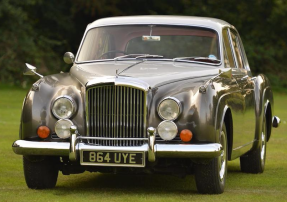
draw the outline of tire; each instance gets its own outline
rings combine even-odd
[[[267,128],[266,117],[264,116],[263,118],[262,129],[259,140],[259,145],[257,149],[252,152],[249,153],[241,157],[240,158],[240,163],[241,171],[247,173],[255,173],[253,174],[259,173],[263,173],[265,166],[267,142]]]
[[[56,184],[58,176],[58,172],[59,158],[57,157],[45,157],[41,159],[33,157],[23,156],[23,160],[24,174],[27,186],[32,189],[45,189],[54,188]]]
[[[228,149],[227,138],[227,136],[225,124],[223,124],[222,129],[220,133],[220,142],[223,146],[223,150],[221,156],[218,157],[213,159],[206,164],[196,164],[195,167],[195,179],[198,192],[204,194],[219,194],[223,193],[225,185],[225,182],[227,174]]]

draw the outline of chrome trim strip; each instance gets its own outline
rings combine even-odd
[[[112,138],[100,137],[96,137],[82,136],[78,136],[77,139],[81,139],[94,140],[139,140],[148,141],[148,138]]]
[[[148,58],[144,60],[147,61],[169,61],[174,63],[176,62],[193,63],[205,65],[215,66],[219,66],[223,64],[222,63],[220,59],[220,63],[215,63],[217,64],[213,63],[204,62],[193,60],[179,60],[175,61],[172,59],[154,59]],[[82,64],[98,62],[105,62],[114,61],[114,59],[107,59],[103,60],[92,60],[88,61],[78,62],[75,64]],[[126,59],[118,60],[116,61],[135,61],[133,60],[137,61],[139,59],[134,59],[124,58]]]
[[[155,157],[176,158],[213,158],[217,157],[221,154],[222,150],[221,144],[215,143],[211,143],[207,144],[154,144],[154,153]],[[12,146],[14,153],[22,155],[41,155],[64,156],[69,156],[70,146],[70,142],[40,142],[21,140],[16,140]],[[126,146],[120,147],[102,146],[98,146],[82,143],[77,143],[75,147],[75,151],[79,154],[78,152],[83,150],[104,151],[132,152],[149,152],[149,146],[147,143],[141,146]]]
[[[117,77],[103,77],[92,80],[86,83],[86,88],[96,85],[102,84],[106,84],[110,83],[116,86],[120,86],[131,87],[141,90],[148,91],[149,87],[150,88],[149,84],[141,80],[134,78],[128,77],[130,78],[124,77],[119,76]]]

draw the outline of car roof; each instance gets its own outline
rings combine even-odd
[[[233,27],[232,25],[222,20],[214,18],[203,17],[179,16],[169,16],[153,15],[149,15],[147,16],[132,16],[116,17],[112,17],[100,19],[93,22],[88,25],[87,30],[97,27],[103,26],[118,25],[144,24],[148,24],[152,25],[153,24],[174,25],[178,25],[195,26],[211,28],[219,32],[222,28],[226,26],[229,27]]]

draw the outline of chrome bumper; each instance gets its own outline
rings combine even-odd
[[[88,144],[82,142],[83,139],[96,139],[92,137],[79,136],[76,126],[72,126],[70,130],[71,134],[70,142],[39,142],[22,140],[18,140],[14,142],[12,146],[13,150],[16,154],[25,155],[40,155],[63,156],[68,156],[71,161],[76,161],[81,153],[85,150],[94,151],[103,151],[126,152],[144,152],[148,157],[148,161],[153,162],[159,157],[172,158],[200,158],[204,159],[209,158],[214,158],[220,156],[222,152],[222,148],[221,144],[216,143],[202,144],[155,144],[155,129],[151,127],[147,129],[148,136],[149,137],[145,139],[149,142],[141,146],[116,147],[108,146],[100,146]]]
[[[76,157],[83,150],[106,151],[116,151],[120,152],[135,151],[139,151],[146,152],[150,156],[149,152],[153,152],[152,156],[158,157],[177,158],[211,158],[218,157],[221,153],[221,145],[216,143],[204,144],[197,145],[193,144],[154,144],[154,151],[149,151],[149,145],[145,144],[141,146],[127,147],[117,147],[99,146],[91,145],[83,143],[77,143],[75,147]],[[69,156],[70,152],[70,143],[68,142],[63,143],[51,142],[40,142],[21,140],[16,140],[12,146],[13,150],[16,154],[25,155],[40,155],[63,156]],[[150,162],[154,160],[149,157]]]

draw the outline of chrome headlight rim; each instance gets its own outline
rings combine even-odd
[[[77,107],[76,103],[73,98],[67,95],[61,95],[63,96],[59,96],[55,98],[51,105],[51,111],[55,118],[60,119],[58,120],[63,119],[70,119],[75,113],[77,109]],[[54,104],[55,104],[57,100],[61,99],[62,98],[66,99],[70,101],[72,106],[72,111],[70,115],[66,117],[61,117],[56,114],[56,112],[54,112]]]
[[[172,140],[177,136],[178,132],[178,128],[177,126],[173,121],[169,120],[164,120],[161,122],[160,123],[157,128],[157,132],[161,139],[165,141],[170,141]],[[163,138],[162,134],[159,133],[159,129],[162,124],[163,124],[165,123],[169,123],[173,125],[176,130],[176,131],[173,136],[173,137],[168,139],[164,138]]]
[[[159,116],[162,120],[173,121],[177,119],[180,115],[182,111],[182,105],[181,103],[177,98],[168,96],[169,97],[166,97],[160,101],[157,107],[157,112]],[[171,119],[167,119],[162,116],[160,112],[160,106],[165,100],[169,100],[168,99],[175,101],[178,106],[179,110],[178,114],[175,118]]]
[[[59,124],[64,121],[66,121],[70,123],[71,125],[71,126],[75,124],[69,119],[59,119],[55,124],[54,128],[56,129],[54,129],[57,136],[61,139],[66,139],[70,138],[71,134],[70,135],[69,137],[65,137],[65,138],[59,136],[56,131],[57,124]]]

